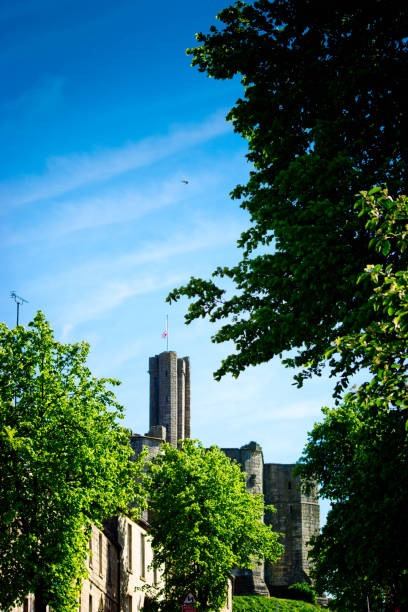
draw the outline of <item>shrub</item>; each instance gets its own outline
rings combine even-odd
[[[295,583],[288,588],[291,593],[291,597],[294,599],[307,602],[309,603],[316,604],[316,594],[312,586],[306,583]]]

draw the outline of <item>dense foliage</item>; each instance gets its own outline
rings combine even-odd
[[[127,430],[117,424],[123,413],[108,385],[118,385],[116,380],[94,378],[85,364],[89,348],[86,343],[65,345],[55,340],[49,325],[39,312],[26,330],[22,325],[9,330],[4,324],[0,325],[0,522],[0,608],[7,610],[31,592],[35,593],[37,610],[44,610],[47,603],[57,612],[76,610],[81,579],[86,575],[85,560],[91,522],[100,527],[103,519],[127,510],[137,491],[135,482],[143,456],[132,462]]]
[[[321,535],[314,539],[312,551],[317,590],[327,590],[335,596],[338,609],[349,611],[365,608],[368,597],[372,611],[408,609],[408,525],[405,517],[408,500],[408,433],[407,429],[408,343],[408,272],[391,263],[387,266],[369,265],[362,275],[373,287],[368,305],[374,314],[372,323],[362,332],[341,337],[336,340],[332,355],[352,353],[371,373],[369,380],[345,396],[343,402],[335,409],[324,409],[325,419],[312,430],[297,470],[307,488],[319,481],[321,494],[334,502]],[[408,246],[408,204],[405,196],[393,200],[386,191],[374,190],[365,195],[357,205],[374,235],[371,248],[384,251],[398,261],[397,253],[404,254]]]
[[[154,552],[154,566],[165,571],[163,589],[149,591],[155,598],[160,609],[173,611],[180,608],[188,592],[194,593],[199,610],[220,610],[225,602],[230,572],[234,567],[249,568],[260,559],[276,560],[283,550],[277,540],[279,536],[263,523],[264,504],[261,496],[253,495],[246,490],[245,478],[238,465],[230,461],[219,448],[214,446],[206,450],[197,441],[185,440],[180,451],[169,444],[162,445],[163,453],[158,455],[149,462],[144,484],[151,511],[151,533]]]
[[[372,290],[368,282],[355,283],[367,264],[387,265],[391,256],[396,269],[406,269],[406,257],[368,248],[373,232],[354,211],[355,193],[386,182],[392,194],[407,193],[407,109],[405,95],[408,78],[407,51],[408,7],[397,0],[379,0],[367,3],[336,1],[324,4],[317,0],[259,0],[250,5],[240,1],[218,13],[220,27],[211,26],[209,34],[198,34],[199,47],[189,50],[198,69],[217,79],[229,79],[239,74],[246,91],[227,115],[235,130],[247,139],[252,170],[247,185],[236,187],[231,196],[242,200],[241,206],[250,212],[251,225],[238,242],[244,257],[234,268],[219,267],[213,274],[219,281],[192,278],[188,284],[170,293],[169,302],[184,295],[193,300],[186,316],[187,323],[201,316],[223,324],[213,337],[213,342],[233,342],[237,351],[227,357],[214,375],[219,378],[228,372],[236,376],[244,369],[296,348],[284,360],[285,365],[302,368],[296,376],[298,384],[314,373],[319,373],[326,353],[335,338],[365,329],[376,317],[366,303]],[[331,372],[342,376],[336,388],[338,396],[357,366],[352,354],[339,354]],[[235,284],[235,295],[226,294],[221,280],[225,277]]]
[[[316,604],[317,599],[315,591],[312,586],[306,583],[296,583],[289,586],[290,597],[297,600],[304,601],[309,603]]]
[[[225,359],[214,376],[237,375],[249,365],[261,364],[279,354],[287,366],[302,368],[294,377],[299,385],[329,362],[331,374],[337,376],[335,395],[339,401],[351,375],[362,368],[369,371],[368,381],[345,396],[337,409],[325,409],[325,420],[312,431],[298,470],[307,485],[319,481],[322,493],[334,503],[325,527],[312,546],[317,588],[336,594],[339,610],[365,609],[368,597],[372,609],[407,609],[408,542],[405,521],[407,502],[407,416],[408,261],[407,257],[408,231],[407,184],[408,142],[406,138],[408,119],[405,98],[408,76],[408,8],[396,0],[361,3],[335,0],[325,5],[315,0],[257,0],[250,4],[239,1],[219,13],[220,27],[198,35],[199,46],[189,51],[198,70],[220,80],[240,75],[245,91],[228,115],[236,131],[248,140],[251,173],[246,185],[236,187],[232,194],[250,214],[250,225],[237,244],[244,252],[237,266],[217,268],[211,280],[193,279],[185,286],[175,290],[167,297],[170,302],[184,296],[192,300],[185,320],[189,323],[200,316],[220,325],[212,341],[234,343],[236,351]],[[234,295],[224,291],[227,284],[235,286]],[[356,194],[363,194],[356,205]]]
[[[314,573],[317,592],[328,591],[336,597],[339,609],[351,612],[365,607],[368,596],[372,610],[384,610],[383,603],[387,601],[389,610],[406,609],[408,588],[408,528],[406,518],[408,479],[408,437],[405,425],[406,415],[398,410],[389,410],[386,400],[381,407],[379,399],[373,404],[368,398],[369,390],[365,389],[349,395],[337,409],[324,409],[325,421],[315,426],[310,435],[299,473],[305,477],[318,478],[322,494],[334,502],[321,535],[314,539],[312,554],[315,564]]]

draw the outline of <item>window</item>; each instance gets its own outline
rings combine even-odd
[[[157,567],[155,566],[153,566],[153,585],[157,585],[158,583],[158,578]],[[153,550],[153,562],[154,560],[154,552]]]
[[[140,533],[140,574],[141,578],[145,578],[145,534]]]
[[[111,545],[109,542],[107,545],[107,576],[108,586],[112,586],[112,572],[111,549]]]
[[[29,612],[29,600],[27,596],[24,601],[23,610],[23,612]]]
[[[93,554],[92,545],[92,532],[90,537],[88,545],[89,551],[89,567],[92,568],[92,552]]]
[[[132,597],[131,595],[127,595],[126,600],[126,612],[132,612]]]
[[[99,568],[99,575],[102,576],[103,568],[103,562],[102,555],[103,549],[102,534],[99,533],[98,548]]]
[[[288,481],[288,489],[290,490],[292,488],[292,484],[291,481]]]
[[[89,595],[89,608],[88,612],[92,612],[92,595]]]
[[[127,562],[128,570],[132,570],[132,558],[133,554],[132,545],[132,525],[128,522],[127,529],[127,538],[128,542],[127,551]]]

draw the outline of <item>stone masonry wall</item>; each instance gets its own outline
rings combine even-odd
[[[81,592],[79,607],[79,612],[118,612],[119,608],[119,555],[117,546],[107,538],[105,534],[94,526],[92,528],[92,535],[89,545],[90,553],[87,560],[88,570],[88,579],[84,581]]]
[[[177,357],[176,353],[171,351],[162,353],[158,356],[159,362],[159,412],[161,419],[158,424],[165,426],[167,434],[166,437],[168,442],[175,446],[177,443]]]
[[[283,534],[281,541],[284,545],[285,551],[282,557],[272,565],[268,561],[265,565],[265,579],[271,595],[282,596],[287,595],[287,587],[296,582],[309,581],[310,562],[307,557],[307,542],[311,535],[319,531],[319,507],[316,494],[306,498],[299,490],[299,481],[292,476],[294,464],[264,464],[264,492],[266,504],[273,504],[277,511],[275,514],[267,513],[265,517],[265,522],[272,525],[273,530]]]
[[[159,390],[158,367],[158,356],[149,358],[150,391],[149,398],[149,419],[150,427],[154,426],[159,424],[160,420],[159,409]]]
[[[185,364],[185,415],[184,438],[191,438],[191,406],[190,391],[191,387],[190,378],[190,361],[189,357],[184,357],[183,360]]]
[[[222,449],[225,455],[240,464],[242,471],[246,473],[246,485],[248,490],[254,494],[263,494],[263,456],[261,447],[255,442],[251,442],[238,449]],[[234,569],[233,574],[235,578],[234,585],[234,590],[235,594],[252,594],[265,596],[269,596],[269,592],[264,579],[264,562],[250,570],[238,568]]]
[[[178,358],[177,361],[177,440],[183,440],[185,437],[185,385],[186,365],[183,358]]]
[[[308,575],[312,567],[312,561],[308,557],[308,551],[309,549],[308,542],[312,536],[318,535],[320,530],[320,511],[317,487],[309,496],[301,495],[302,527],[302,562],[304,570]]]
[[[150,389],[150,430],[156,426],[164,426],[166,430],[166,440],[173,445],[176,446],[178,440],[182,440],[190,436],[190,362],[188,357],[178,358],[174,351],[166,351],[149,359]]]
[[[150,389],[150,428],[157,425],[163,425],[166,429],[166,438],[169,443],[176,445],[178,432],[177,423],[177,356],[175,352],[164,352],[149,359]]]

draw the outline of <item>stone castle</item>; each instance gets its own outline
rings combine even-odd
[[[262,448],[255,441],[238,448],[221,449],[227,456],[239,463],[246,476],[247,488],[254,493],[263,494],[266,504],[272,504],[278,512],[265,514],[265,522],[282,535],[285,552],[279,561],[273,564],[267,562],[252,570],[235,570],[234,590],[235,594],[254,594],[283,597],[287,595],[287,590],[290,585],[297,582],[309,582],[310,565],[307,543],[310,537],[319,533],[320,518],[317,491],[308,496],[300,492],[298,480],[291,475],[295,464],[264,463]],[[161,442],[166,441],[176,446],[178,441],[191,437],[190,418],[191,413],[190,398],[190,362],[188,357],[178,358],[174,351],[166,351],[149,359],[150,393],[150,419],[149,430],[145,435],[133,434],[131,438],[131,444],[135,453],[139,453],[143,447],[147,447],[151,457],[159,453]]]

